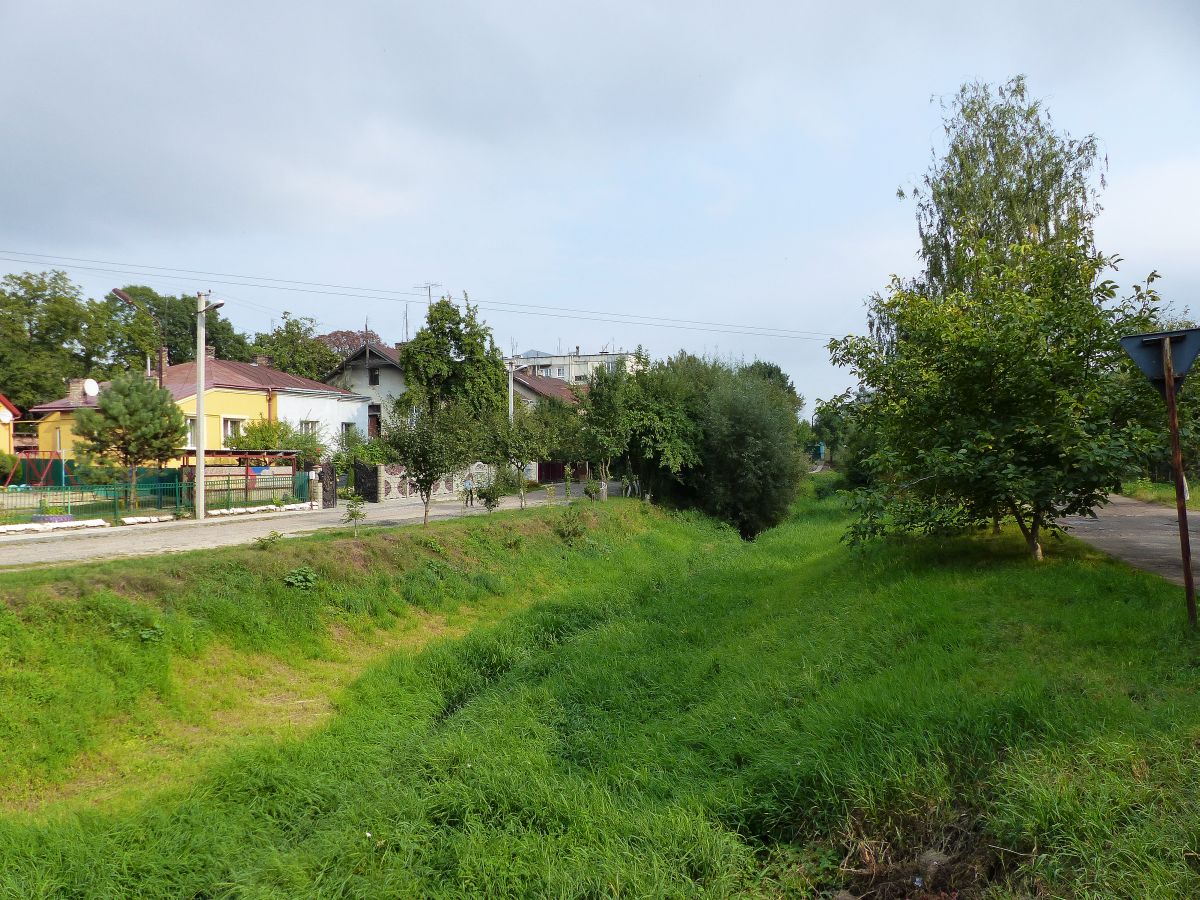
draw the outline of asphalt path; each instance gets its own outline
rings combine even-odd
[[[86,531],[0,536],[0,568],[31,567],[141,556],[247,544],[274,531],[286,536],[299,535],[329,528],[347,528],[342,522],[344,501],[337,508],[254,514],[209,519],[105,528]],[[424,510],[418,499],[365,505],[366,520],[359,524],[371,526],[398,526],[420,524]],[[482,504],[466,509],[457,498],[433,502],[430,511],[430,521],[487,514]],[[527,505],[545,505],[547,497],[544,489],[527,494]],[[500,509],[519,508],[518,497],[505,497],[501,502]],[[562,488],[559,484],[558,502],[562,503]],[[573,492],[577,497],[582,491],[577,484]]]
[[[1107,505],[1096,510],[1097,517],[1071,517],[1064,520],[1070,534],[1097,548],[1138,568],[1156,573],[1177,584],[1183,585],[1182,565],[1176,512],[1173,508],[1113,495]],[[1189,531],[1193,552],[1193,569],[1197,572],[1196,551],[1200,545],[1200,513],[1189,511]]]

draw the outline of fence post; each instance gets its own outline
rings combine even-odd
[[[119,489],[114,488],[112,497],[113,501],[113,525],[117,525],[120,524],[119,500]]]

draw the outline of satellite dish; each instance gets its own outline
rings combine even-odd
[[[84,381],[83,389],[86,397],[96,397],[100,390],[99,384],[93,378],[89,378]]]
[[[13,413],[5,407],[0,407],[0,424],[10,424],[14,418]]]

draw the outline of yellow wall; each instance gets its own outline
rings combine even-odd
[[[206,446],[208,450],[223,449],[223,418],[243,418],[248,423],[268,416],[268,394],[259,392],[218,389],[209,389],[205,394]],[[52,412],[38,422],[38,450],[45,452],[56,450],[56,428],[60,433],[62,455],[68,459],[74,458],[74,418],[72,412]],[[186,419],[195,417],[195,396],[177,402]],[[170,465],[178,465],[180,461],[174,460]]]
[[[13,454],[13,423],[0,423],[0,453]]]

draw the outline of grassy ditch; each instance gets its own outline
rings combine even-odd
[[[1121,493],[1130,498],[1175,508],[1176,504],[1175,488],[1173,483],[1157,482],[1146,479],[1133,479],[1123,482]],[[1187,502],[1187,509],[1192,510],[1200,509],[1200,497],[1189,491],[1191,495]]]
[[[462,565],[464,585],[493,572],[499,597],[527,587],[535,603],[511,607],[460,637],[387,654],[344,690],[326,724],[305,735],[228,750],[197,779],[137,804],[46,818],[11,812],[0,819],[0,894],[16,896],[813,896],[843,888],[876,896],[1186,897],[1200,895],[1200,652],[1181,634],[1179,590],[1067,542],[1042,565],[1028,563],[1018,537],[896,542],[855,558],[837,541],[845,521],[835,499],[800,502],[791,520],[749,544],[699,516],[666,516],[633,503],[609,502],[580,530],[545,510],[495,521],[493,538],[469,537],[474,523],[452,523],[430,533],[440,549],[410,544],[378,610],[339,606],[332,598],[302,626],[289,621],[266,631],[221,626],[220,634],[254,649],[321,653],[324,617],[405,615],[404,581],[428,563]],[[217,633],[218,625],[172,626],[163,618],[163,644],[186,649],[182,636]],[[453,549],[481,539],[497,544],[471,571]],[[354,541],[326,540],[340,573],[371,570],[348,561]],[[294,561],[280,559],[256,589],[267,591]],[[210,553],[213,568],[258,558]],[[528,529],[520,547],[504,547],[509,527]],[[169,615],[163,599],[129,603]],[[345,587],[346,598],[361,597],[366,580]]]

